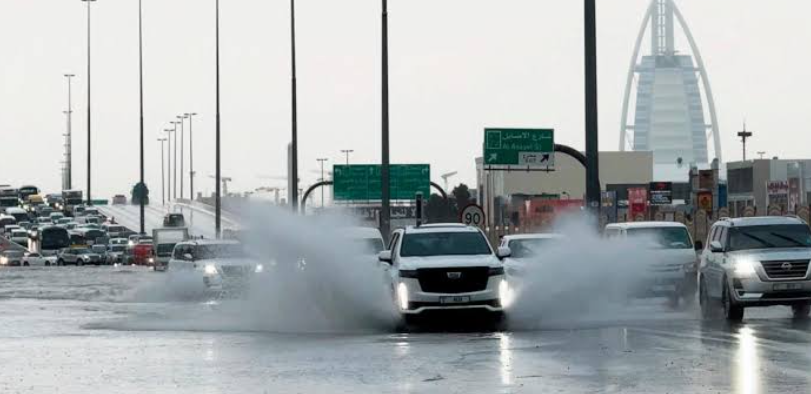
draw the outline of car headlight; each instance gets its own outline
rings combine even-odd
[[[397,293],[399,306],[401,310],[407,310],[409,306],[409,298],[408,289],[406,284],[401,282],[397,288]]]
[[[257,264],[255,267],[255,273],[260,273],[264,272],[264,266],[261,264]]]
[[[218,273],[217,268],[214,264],[207,264],[204,268],[204,273],[207,275],[214,275]]]
[[[150,263],[154,263],[155,261],[155,259],[151,257],[148,259],[149,264]]]
[[[499,297],[503,308],[507,308],[512,304],[513,300],[513,292],[509,285],[508,281],[503,279],[499,285]]]
[[[0,265],[7,265],[8,263],[8,259],[5,257],[0,257]]]
[[[756,275],[755,265],[755,261],[746,259],[741,260],[736,260],[734,264],[734,270],[735,276],[742,277],[750,277]]]

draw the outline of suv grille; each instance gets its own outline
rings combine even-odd
[[[422,291],[432,293],[443,293],[452,294],[481,291],[486,289],[489,278],[489,267],[474,267],[472,268],[451,268],[429,269],[417,269],[417,275]]]
[[[793,261],[764,261],[761,263],[768,277],[772,279],[802,279],[806,277],[809,265],[809,260],[801,260],[799,261],[795,260]]]

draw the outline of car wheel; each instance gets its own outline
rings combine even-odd
[[[76,265],[79,266],[83,266],[84,264],[84,262],[80,259],[78,259]]]
[[[64,260],[60,259],[57,262],[57,266],[63,266],[65,265]]]
[[[722,303],[724,311],[724,315],[727,321],[734,322],[742,322],[744,315],[744,308],[741,306],[735,303],[733,298],[730,292],[731,291],[726,283],[726,279],[724,279],[725,283],[722,297]]]
[[[793,315],[795,319],[806,319],[809,317],[809,313],[811,313],[811,304],[801,304],[797,305],[792,306]]]
[[[699,286],[699,300],[701,311],[702,317],[705,319],[711,319],[716,317],[716,308],[714,304],[707,291],[706,286],[702,280]]]
[[[27,262],[24,262],[23,265],[24,266],[28,267],[29,266],[31,265]]]

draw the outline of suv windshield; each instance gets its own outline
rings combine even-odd
[[[550,244],[550,241],[554,241],[554,239],[548,238],[538,238],[534,239],[519,239],[510,241],[508,245],[511,251],[511,257],[516,258],[524,258],[536,255],[536,257],[543,247]]]
[[[627,234],[629,238],[638,239],[647,239],[653,241],[660,247],[664,249],[689,249],[693,246],[688,232],[685,228],[677,227],[655,227],[653,228],[644,228],[628,229]]]
[[[728,251],[734,251],[756,249],[783,248],[802,247],[811,247],[811,232],[807,226],[798,224],[796,225],[774,225],[739,227],[730,227],[729,232]]]
[[[479,232],[448,232],[446,233],[436,233],[406,234],[403,239],[400,255],[404,257],[423,257],[445,255],[484,255],[491,254],[492,252],[485,238]]]

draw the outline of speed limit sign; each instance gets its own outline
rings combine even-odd
[[[485,215],[483,209],[479,205],[475,204],[471,204],[466,207],[460,212],[460,221],[462,224],[479,227],[484,227],[485,223]]]

